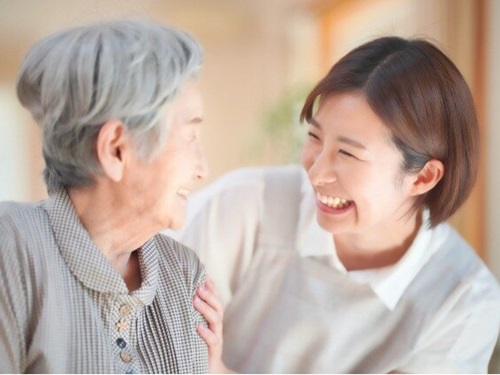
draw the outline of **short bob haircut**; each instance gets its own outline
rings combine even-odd
[[[33,46],[23,61],[18,78],[17,93],[21,104],[29,110],[42,131],[42,145],[45,162],[44,179],[50,194],[60,186],[69,187],[81,187],[93,184],[95,175],[102,172],[95,150],[96,137],[103,124],[110,120],[122,120],[140,156],[149,161],[164,143],[169,124],[160,123],[160,111],[173,97],[187,79],[196,77],[202,65],[202,51],[200,45],[189,34],[173,28],[147,21],[131,20],[118,20],[91,24],[67,29],[46,37]]]
[[[444,165],[444,176],[434,188],[416,199],[413,209],[427,207],[430,212],[430,226],[433,227],[449,218],[464,202],[472,189],[477,173],[479,153],[479,134],[473,99],[465,80],[451,60],[430,42],[420,39],[404,39],[397,37],[382,37],[369,42],[351,51],[334,65],[329,72],[313,89],[305,101],[300,117],[301,121],[311,121],[317,99],[320,106],[323,99],[332,95],[350,93],[362,93],[373,111],[392,132],[392,140],[403,155],[402,173],[417,173],[431,159],[440,160]]]

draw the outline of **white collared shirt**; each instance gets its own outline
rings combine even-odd
[[[377,269],[347,272],[337,256],[332,235],[320,228],[315,218],[315,198],[307,178],[299,167],[288,167],[243,169],[228,174],[190,200],[187,224],[182,232],[174,235],[197,252],[215,281],[226,307],[224,322],[224,359],[229,367],[242,372],[337,373],[436,372],[485,372],[498,335],[500,323],[500,290],[496,281],[475,253],[448,224],[442,224],[430,230],[424,224],[406,254],[394,265]]]

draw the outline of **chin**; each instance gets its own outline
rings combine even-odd
[[[175,219],[170,221],[168,227],[168,228],[173,230],[177,230],[181,229],[184,225],[185,224],[185,220],[183,219],[177,219],[177,218]]]
[[[346,228],[340,223],[335,223],[322,217],[319,215],[317,215],[316,219],[320,227],[333,235],[345,232]]]

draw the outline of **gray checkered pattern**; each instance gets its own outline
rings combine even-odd
[[[73,373],[208,373],[208,352],[206,346],[195,330],[198,323],[206,323],[192,306],[192,298],[196,288],[205,278],[204,268],[192,251],[168,237],[159,234],[147,241],[139,251],[139,259],[143,282],[140,289],[129,293],[123,280],[92,241],[78,219],[66,191],[62,189],[44,201],[36,204],[0,203],[0,372]]]

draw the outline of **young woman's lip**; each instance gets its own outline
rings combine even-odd
[[[324,194],[318,191],[316,191],[316,199],[323,203],[323,204],[328,205],[328,203],[324,201],[327,200],[329,201],[329,206],[333,206],[332,205],[336,206],[340,205],[349,204],[349,205],[354,202],[348,199],[344,198],[340,196],[329,194]]]
[[[334,208],[327,205],[318,200],[316,200],[317,207],[322,211],[329,214],[340,214],[349,211],[354,206],[354,202],[350,201],[349,205],[343,208]]]

